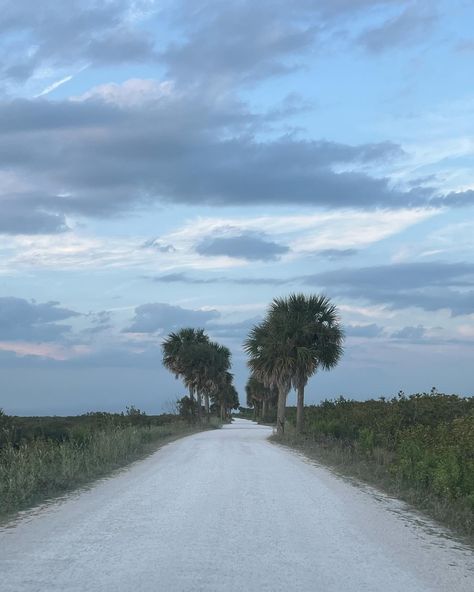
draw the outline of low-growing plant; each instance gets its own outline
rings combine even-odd
[[[407,396],[402,392],[390,399],[355,401],[342,398],[306,407],[306,430],[300,437],[292,429],[283,442],[310,450],[335,465],[347,467],[358,476],[382,485],[391,491],[431,511],[434,515],[464,532],[474,536],[474,398],[442,394],[433,389],[429,392]],[[290,407],[287,412],[289,421],[295,426],[296,410]]]

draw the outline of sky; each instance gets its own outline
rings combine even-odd
[[[242,403],[248,373],[242,343],[251,327],[262,319],[271,299],[296,292],[325,294],[337,305],[346,335],[344,358],[335,370],[317,373],[306,388],[308,404],[341,395],[360,399],[431,390],[472,396],[474,340],[474,4],[466,0],[231,0],[95,0],[45,1],[5,0],[0,21],[0,405],[8,414],[72,414],[95,410],[119,411],[132,404],[152,414],[169,410],[185,388],[161,367],[161,339],[182,326],[201,327],[232,350],[235,379]]]

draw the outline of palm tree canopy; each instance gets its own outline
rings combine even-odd
[[[309,378],[319,369],[328,370],[336,365],[342,356],[344,336],[335,305],[324,295],[315,295],[293,294],[285,298],[275,298],[270,306],[265,320],[253,328],[243,346],[250,359],[248,363],[252,372],[267,385],[276,384],[291,385],[297,388],[305,386]]]
[[[247,406],[254,406],[255,402],[269,401],[275,394],[272,389],[267,386],[262,382],[255,376],[251,375],[248,380],[245,387],[247,398]]]
[[[191,350],[198,344],[209,343],[209,338],[205,333],[203,329],[183,328],[176,333],[172,332],[168,336],[162,343],[163,357],[163,363],[165,367],[175,374],[176,378],[180,376],[184,378],[189,371],[192,363],[192,355]]]
[[[277,330],[285,336],[289,356],[293,358],[295,371],[291,382],[295,388],[305,385],[309,377],[319,369],[328,370],[337,365],[343,353],[343,346],[344,334],[340,324],[336,307],[326,295],[315,295],[293,294],[286,298],[276,298],[270,306],[269,315],[270,322],[274,324]]]
[[[253,327],[248,337],[244,343],[244,349],[249,357],[248,364],[253,374],[257,378],[267,387],[277,385],[281,388],[289,390],[293,374],[293,360],[288,357],[284,335],[280,335],[278,327],[274,324],[266,320],[261,323]]]

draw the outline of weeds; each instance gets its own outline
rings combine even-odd
[[[61,494],[77,486],[84,484],[150,452],[167,439],[192,433],[198,431],[177,418],[162,421],[163,417],[148,418],[144,415],[124,416],[116,414],[92,414],[76,418],[50,418],[46,422],[48,435],[37,429],[43,418],[14,418],[0,417],[1,446],[0,451],[0,517],[53,496]],[[215,422],[208,427],[218,427]]]

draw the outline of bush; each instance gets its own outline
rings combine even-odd
[[[400,491],[413,491],[413,499],[425,500],[431,498],[445,505],[462,508],[462,519],[466,524],[466,531],[474,528],[474,399],[442,394],[433,389],[430,393],[415,394],[407,397],[403,392],[388,400],[353,401],[342,398],[332,401],[325,401],[319,405],[306,407],[306,429],[302,439],[320,445],[322,449],[337,448],[340,452],[340,458],[355,464],[360,459],[372,463],[373,473],[377,475],[382,465],[387,476],[393,479]],[[290,423],[295,423],[296,409],[290,408],[287,413]]]

